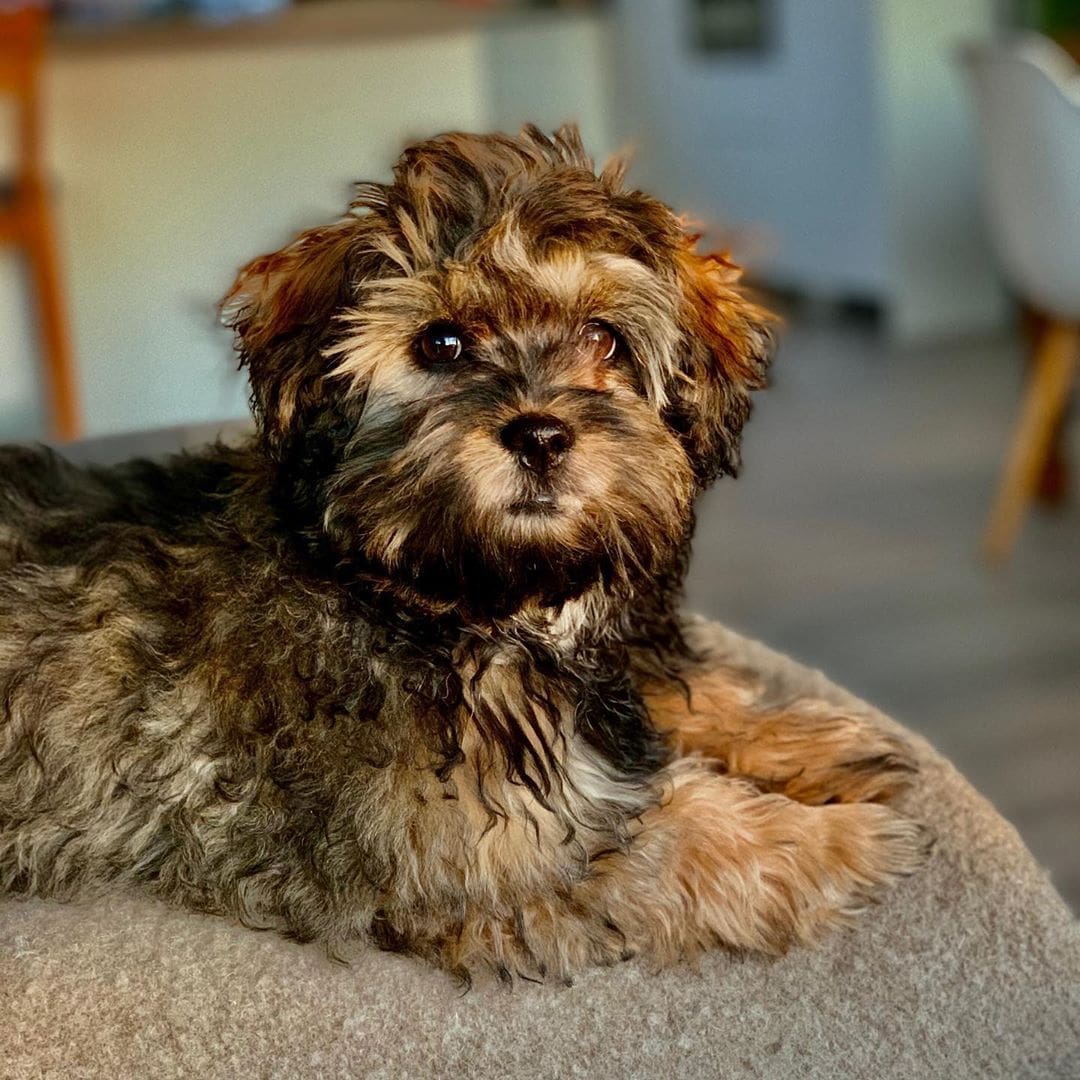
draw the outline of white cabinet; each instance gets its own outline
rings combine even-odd
[[[972,112],[953,56],[959,42],[990,35],[995,25],[996,0],[771,0],[773,39],[761,53],[703,53],[693,45],[691,0],[617,0],[619,128],[642,143],[640,177],[705,220],[749,230],[753,269],[765,280],[823,299],[867,299],[881,303],[895,338],[904,340],[987,331],[1001,325],[1006,306],[981,223]]]

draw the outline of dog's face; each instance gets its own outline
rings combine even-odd
[[[343,563],[365,568],[437,601],[502,615],[526,603],[557,604],[597,584],[614,590],[636,588],[669,566],[688,538],[694,495],[720,472],[734,472],[750,391],[762,384],[768,342],[767,317],[736,290],[737,271],[721,257],[699,256],[675,214],[648,196],[624,190],[618,166],[596,175],[572,128],[550,138],[528,128],[520,138],[447,134],[405,152],[390,185],[362,185],[349,218],[304,234],[283,250],[247,265],[225,303],[250,380],[264,448],[277,464],[286,494],[308,531],[317,530]]]

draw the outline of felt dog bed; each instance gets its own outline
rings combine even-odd
[[[0,1076],[7,1080],[48,1077],[357,1078],[679,1077],[1054,1078],[1080,1078],[1080,928],[1012,828],[923,740],[911,735],[922,770],[901,807],[932,825],[939,840],[928,867],[891,891],[849,930],[832,935],[816,950],[798,949],[779,959],[722,953],[657,973],[636,962],[584,974],[570,987],[481,981],[467,994],[446,975],[409,959],[359,946],[347,966],[332,962],[319,950],[128,895],[67,906],[34,900],[0,899]],[[895,725],[812,671],[712,624],[706,630],[730,661],[756,669],[784,691],[823,696],[895,729]]]

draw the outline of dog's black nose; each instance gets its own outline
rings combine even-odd
[[[514,454],[525,468],[541,474],[549,471],[559,464],[574,444],[574,434],[566,424],[554,417],[545,415],[524,415],[516,418],[503,428],[500,435],[503,445]]]

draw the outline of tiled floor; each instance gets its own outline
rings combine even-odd
[[[930,738],[1016,826],[1076,909],[1080,909],[1080,459],[1076,495],[1066,511],[1031,518],[1012,563],[1002,570],[989,570],[977,559],[977,543],[1014,413],[1021,360],[1011,341],[974,342],[899,352],[890,350],[869,327],[796,320],[787,333],[776,364],[774,388],[762,395],[746,435],[744,474],[735,482],[723,481],[702,506],[688,597],[691,605],[815,666]]]

